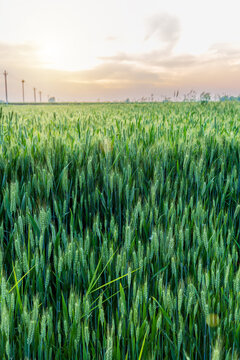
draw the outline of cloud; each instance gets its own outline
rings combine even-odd
[[[240,51],[239,47],[232,45],[234,44],[224,43],[214,43],[209,49],[209,51],[211,51],[216,54],[218,54],[222,56],[235,56],[233,57],[239,56]]]
[[[149,40],[153,37],[163,43],[169,50],[169,51],[174,47],[178,40],[180,36],[180,34],[181,28],[179,19],[175,16],[165,13],[161,13],[163,14],[156,14],[151,17],[147,20],[147,33],[145,39],[145,40]]]
[[[105,40],[110,42],[118,40],[117,39],[117,37],[113,36],[107,36],[105,39]]]
[[[240,48],[231,44],[223,43],[218,43],[212,45],[209,50],[209,56],[214,62],[217,58],[217,61],[230,66],[235,66],[240,65]]]
[[[186,53],[180,54],[175,54],[165,49],[158,49],[144,53],[130,54],[121,52],[113,56],[100,58],[104,63],[119,64],[125,64],[150,70],[153,72],[160,71],[167,73],[168,72],[173,72],[182,71],[186,73],[190,73],[199,69],[212,69],[212,67],[228,67],[227,71],[228,71],[235,66],[235,69],[240,63],[240,48],[229,44],[213,44],[208,50],[208,51],[199,55],[195,55]]]
[[[74,72],[46,69],[37,57],[38,49],[30,45],[12,45],[0,43],[0,70],[6,69],[9,74],[9,96],[11,101],[21,100],[21,79],[26,79],[26,97],[32,101],[33,97],[33,85],[47,94],[54,95],[65,100],[81,100],[86,101],[99,99],[104,100],[131,98],[139,98],[152,94],[166,94],[169,90],[179,89],[187,92],[189,88],[194,89],[229,91],[238,91],[240,80],[240,47],[222,43],[214,44],[204,53],[200,55],[184,54],[176,54],[167,47],[135,54],[120,52],[113,56],[101,58],[101,64],[87,70]],[[4,98],[4,92],[3,81],[0,81],[0,98]],[[177,37],[171,36],[168,45]],[[19,79],[14,79],[11,75]]]
[[[166,80],[166,75],[163,73],[155,72],[151,69],[147,69],[143,67],[137,66],[130,64],[123,63],[120,61],[113,61],[101,64],[92,69],[73,73],[69,78],[69,81],[72,81],[76,83],[83,84],[91,83],[92,84],[101,84],[106,87],[113,86],[121,88],[127,86],[137,85],[152,84],[158,84]]]
[[[120,53],[110,57],[101,57],[100,59],[105,62],[123,64],[132,64],[132,66],[139,66],[145,68],[149,68],[170,69],[176,69],[185,68],[196,65],[199,62],[196,56],[190,54],[186,54],[178,55],[169,54],[169,51],[161,50],[152,51],[140,54],[130,54]]]
[[[13,67],[14,69],[18,68],[22,68],[39,66],[41,64],[40,63],[37,57],[37,48],[30,44],[12,44],[0,43],[0,65],[6,67],[8,67],[8,69]]]
[[[90,70],[73,74],[69,82],[73,81],[81,87],[90,90],[91,88],[104,94],[122,94],[129,96],[129,91],[141,97],[152,92],[155,94],[161,92],[165,93],[171,89],[179,88],[183,91],[189,91],[189,89],[204,90],[208,90],[213,92],[224,91],[228,89],[237,92],[239,87],[240,77],[240,66],[237,62],[240,58],[240,48],[222,44],[215,44],[206,52],[199,55],[170,53],[161,49],[139,54],[119,53],[114,56],[101,58],[103,63]]]

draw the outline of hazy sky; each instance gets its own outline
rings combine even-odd
[[[0,0],[0,99],[4,98],[4,86],[2,72],[6,69],[9,74],[9,101],[21,100],[21,79],[26,80],[26,100],[33,100],[33,85],[45,95],[53,95],[62,100],[109,100],[148,97],[153,93],[156,99],[173,94],[174,90],[179,90],[181,95],[193,89],[197,91],[207,90],[213,93],[240,94],[240,4],[239,0],[203,0],[199,1],[189,0],[171,0],[165,1],[147,0],[90,0],[86,1],[78,0]]]

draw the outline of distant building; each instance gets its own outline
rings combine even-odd
[[[56,101],[55,97],[50,97],[48,100],[49,103],[55,103]]]

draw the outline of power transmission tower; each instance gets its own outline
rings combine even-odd
[[[36,88],[32,89],[34,90],[34,101],[36,104]]]
[[[7,76],[8,74],[5,69],[4,73],[5,83],[5,88],[6,102],[8,105],[8,95],[7,80]]]
[[[39,91],[40,102],[42,102],[42,93],[43,92]]]
[[[24,86],[25,80],[22,80],[22,92],[23,104],[25,102],[24,91]]]

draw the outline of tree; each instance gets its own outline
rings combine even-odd
[[[202,92],[200,95],[200,100],[202,104],[206,104],[211,100],[211,96],[209,92]]]

